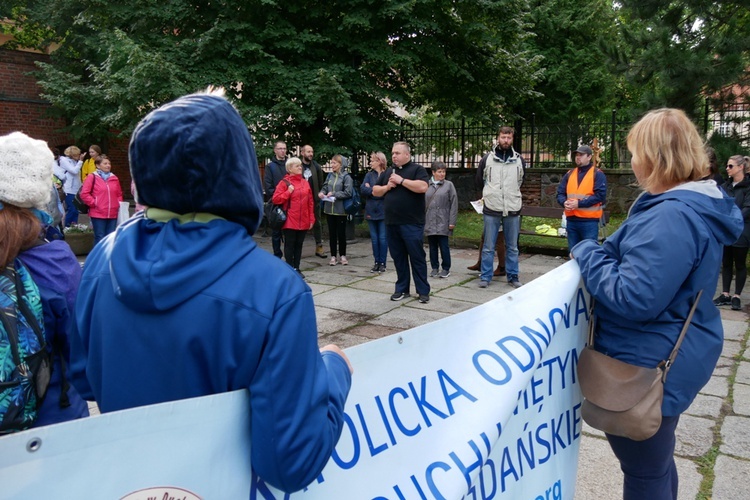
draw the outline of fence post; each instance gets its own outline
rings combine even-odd
[[[530,167],[534,167],[535,165],[535,113],[532,113],[531,118],[531,130],[530,135],[531,133],[530,144],[530,157],[529,155],[530,163]]]
[[[704,130],[704,138],[706,138],[708,134],[709,108],[709,103],[708,98],[705,99],[704,108],[704,122],[703,126]]]
[[[462,117],[461,126],[461,168],[466,168],[465,153],[465,117]]]
[[[614,168],[615,148],[616,141],[615,137],[616,131],[616,116],[617,110],[613,108],[612,113],[611,134],[610,157],[610,168]]]

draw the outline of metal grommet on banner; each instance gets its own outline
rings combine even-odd
[[[27,442],[26,447],[27,452],[28,452],[32,453],[37,451],[41,448],[42,442],[41,438],[35,437],[33,437]]]
[[[399,344],[403,344],[403,337],[401,336],[398,337],[398,342]]]

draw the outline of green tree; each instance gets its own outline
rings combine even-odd
[[[716,1],[694,0],[671,1],[655,0],[621,0],[620,17],[624,44],[610,49],[610,55],[620,71],[624,73],[632,84],[641,89],[638,105],[641,111],[660,106],[677,107],[696,117],[703,110],[701,105],[706,96],[715,95],[728,85],[747,82],[750,62],[750,38],[747,34],[750,23],[750,0],[730,0]]]
[[[583,120],[589,121],[607,116],[615,104],[622,79],[611,72],[607,57],[601,48],[618,44],[618,32],[613,4],[610,0],[532,0],[529,20],[534,36],[528,40],[534,52],[542,56],[543,76],[536,89],[542,96],[523,104],[523,114],[528,118],[534,112],[539,123],[573,123]]]
[[[529,95],[538,76],[535,57],[524,50],[526,1],[520,0],[493,1],[483,0],[331,0],[324,2],[305,0],[225,0],[211,3],[186,0],[123,0],[115,3],[99,0],[9,0],[14,4],[13,18],[21,30],[46,25],[55,35],[53,40],[46,36],[37,43],[59,42],[50,64],[41,65],[39,79],[48,100],[69,121],[72,133],[78,137],[114,130],[127,134],[149,110],[180,95],[212,85],[225,87],[256,137],[262,153],[270,152],[270,140],[284,136],[291,144],[311,142],[321,154],[381,148],[393,137],[398,121],[390,102],[410,107],[427,104],[436,111],[460,111],[469,116],[489,116],[507,112],[509,105]]]

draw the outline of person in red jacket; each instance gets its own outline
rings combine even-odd
[[[294,157],[286,161],[285,165],[287,173],[276,187],[272,198],[272,202],[283,207],[287,213],[287,218],[282,228],[284,239],[284,256],[287,263],[291,266],[304,278],[299,268],[304,240],[308,230],[313,227],[315,220],[313,195],[308,183],[302,176],[303,169],[301,159]]]
[[[111,171],[111,164],[109,158],[102,154],[95,159],[96,171],[92,174],[86,177],[80,194],[81,198],[89,207],[89,216],[91,220],[94,232],[94,244],[96,244],[107,235],[115,231],[117,224],[117,218],[119,207],[119,202],[123,201],[123,195],[119,180]]]

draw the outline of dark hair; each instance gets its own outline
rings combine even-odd
[[[433,161],[431,165],[431,170],[446,170],[447,168],[446,164],[444,162],[440,161]]]
[[[0,212],[0,233],[4,236],[0,240],[0,265],[4,268],[13,262],[19,253],[31,247],[39,237],[42,229],[40,221],[37,218],[29,209],[21,208],[5,203],[3,208]]]
[[[101,154],[99,155],[98,155],[94,161],[94,163],[97,167],[104,159],[109,160],[109,158],[107,155]]]
[[[500,127],[497,131],[497,135],[504,134],[516,135],[516,130],[512,127]]]
[[[712,147],[706,147],[706,153],[708,157],[709,163],[710,173],[713,175],[719,173],[718,166],[718,162],[717,157],[715,151]]]

